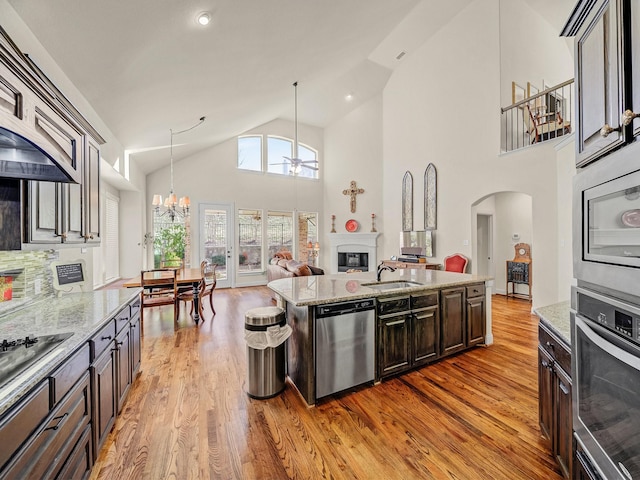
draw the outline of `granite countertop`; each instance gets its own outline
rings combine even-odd
[[[66,294],[61,297],[48,298],[7,314],[0,317],[0,341],[4,339],[12,340],[32,336],[38,336],[73,332],[72,336],[66,340],[28,370],[28,374],[20,375],[0,388],[0,416],[34,386],[49,375],[65,359],[119,312],[123,306],[138,297],[140,292],[140,288],[125,288]]]
[[[559,303],[534,309],[534,312],[540,319],[544,323],[560,336],[562,340],[564,340],[568,346],[571,346],[570,308],[570,301],[565,301]]]
[[[381,291],[365,285],[376,281],[376,272],[370,272],[308,276],[278,279],[268,283],[268,287],[287,301],[296,306],[310,306],[345,301],[382,296],[405,294],[428,290],[452,287],[475,283],[482,283],[492,280],[491,277],[435,270],[411,269],[398,270],[394,272],[382,271],[382,282],[407,281],[416,282],[420,284],[412,287]]]

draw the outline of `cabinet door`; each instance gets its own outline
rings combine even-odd
[[[576,65],[577,111],[578,127],[576,140],[577,146],[576,166],[583,166],[622,145],[625,141],[620,118],[625,104],[623,78],[622,42],[620,0],[598,0],[591,11],[590,16],[578,33],[576,45]],[[605,124],[615,129],[606,138],[599,133]]]
[[[570,478],[570,474],[572,470],[573,456],[572,403],[572,387],[571,378],[556,364],[554,369],[555,375],[555,385],[554,400],[555,412],[553,442],[553,450],[557,460],[566,478]]]
[[[464,288],[455,288],[453,289],[446,289],[441,291],[442,322],[441,341],[441,353],[443,356],[465,349],[466,329],[464,295],[465,291]]]
[[[84,207],[84,199],[83,186],[79,184],[61,184],[60,187],[62,190],[62,201],[60,206],[62,214],[62,226],[64,243],[85,243],[83,231],[84,225],[83,217]]]
[[[417,366],[425,364],[438,358],[439,330],[439,308],[436,306],[413,312],[412,327],[411,338],[412,336],[412,362],[413,366]]]
[[[63,231],[61,211],[59,207],[62,202],[62,191],[61,184],[52,182],[34,181],[29,181],[27,184],[27,201],[26,212],[27,216],[26,243],[44,243],[53,244],[62,243],[63,239]]]
[[[87,135],[87,149],[85,161],[84,190],[86,200],[85,204],[86,216],[85,238],[87,243],[100,243],[100,180],[100,161],[99,146],[91,139]]]
[[[131,346],[130,335],[130,328],[124,328],[118,335],[116,338],[116,369],[117,373],[116,377],[118,397],[117,404],[117,412],[120,412],[130,388],[131,384],[132,367],[131,366],[131,354],[130,350]]]
[[[115,420],[116,414],[116,402],[117,394],[116,390],[115,349],[109,348],[94,362],[91,368],[92,378],[92,392],[94,403],[93,416],[94,442],[93,447],[94,461],[99,451],[111,429]]]
[[[379,370],[382,377],[400,372],[406,370],[410,364],[410,345],[409,340],[411,315],[407,314],[393,315],[379,318],[380,331],[380,341]]]
[[[131,366],[132,382],[140,368],[141,362],[141,343],[140,320],[139,315],[131,320],[130,333]]]
[[[553,358],[539,345],[538,352],[539,408],[539,422],[542,434],[552,442],[552,437],[554,413],[553,397],[554,387]]]
[[[472,346],[484,342],[486,326],[485,315],[485,296],[477,296],[479,297],[467,298],[467,329],[468,335],[467,346]]]

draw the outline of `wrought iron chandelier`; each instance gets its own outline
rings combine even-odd
[[[190,213],[190,200],[189,196],[185,196],[178,198],[174,191],[173,146],[173,137],[180,134],[190,131],[200,125],[206,120],[204,116],[199,119],[198,123],[187,129],[175,132],[170,128],[170,191],[168,196],[163,201],[162,194],[154,194],[152,204],[157,215],[169,217],[172,222],[175,221],[176,217],[183,218],[187,218]]]

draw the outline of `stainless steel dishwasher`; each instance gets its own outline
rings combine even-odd
[[[375,299],[360,300],[323,305],[315,307],[315,363],[316,399],[374,380],[375,374]]]

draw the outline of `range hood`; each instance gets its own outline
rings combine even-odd
[[[80,175],[54,146],[52,142],[48,141],[44,136],[35,130],[27,132],[21,130],[22,125],[16,124],[13,130],[0,125],[0,178],[8,178],[70,183],[80,183]]]

